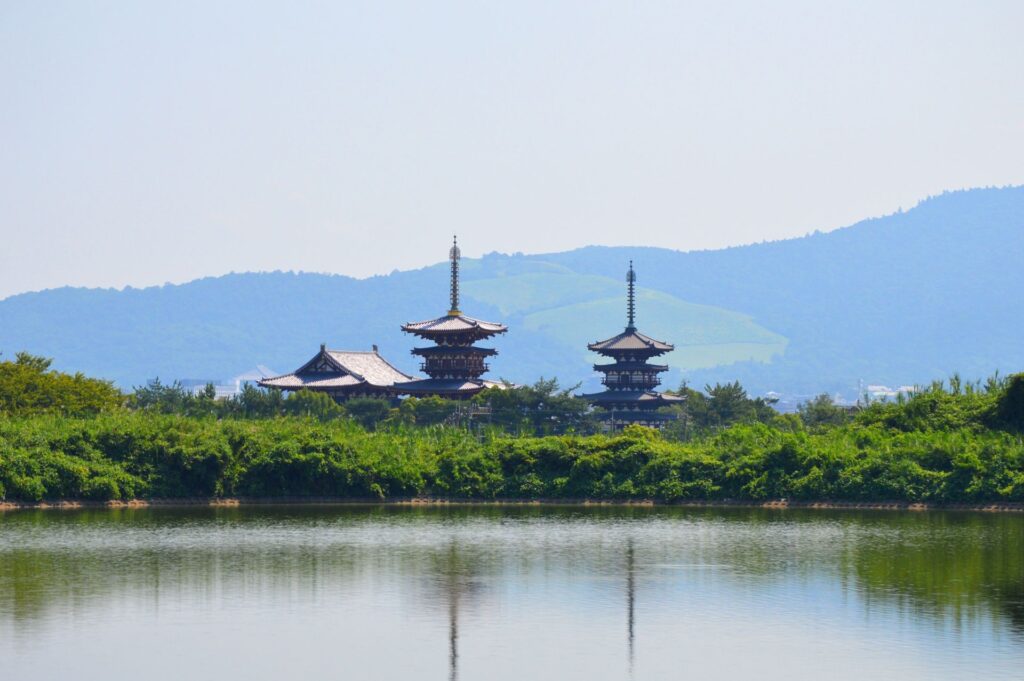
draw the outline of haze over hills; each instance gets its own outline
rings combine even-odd
[[[855,397],[859,382],[903,384],[927,381],[957,372],[972,378],[1024,370],[1024,321],[1020,312],[1024,286],[1024,187],[953,192],[926,200],[912,210],[801,238],[711,251],[686,253],[656,248],[592,247],[545,255],[489,255],[464,262],[464,312],[473,316],[508,323],[510,332],[493,343],[499,350],[490,375],[524,383],[556,375],[564,384],[595,381],[585,344],[620,331],[625,322],[624,274],[630,258],[636,262],[640,287],[638,326],[647,334],[675,343],[666,385],[674,388],[684,376],[694,384],[738,379],[752,391],[805,395],[826,391]],[[360,280],[338,275],[280,273],[234,274],[163,287],[116,290],[62,288],[13,296],[0,302],[0,348],[7,357],[22,349],[56,358],[57,368],[110,378],[126,388],[152,378],[225,378],[262,364],[285,373],[312,356],[322,341],[335,348],[366,349],[376,343],[385,357],[409,372],[418,366],[408,351],[416,344],[398,329],[402,323],[443,314],[447,308],[447,267],[443,262],[431,267]]]

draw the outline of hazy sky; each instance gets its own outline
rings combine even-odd
[[[141,286],[233,271],[291,269],[369,275],[443,260],[451,233],[458,231],[466,256],[496,251],[546,252],[595,243],[705,248],[793,236],[895,211],[945,189],[1024,183],[1024,2],[658,2],[344,3],[0,1],[0,295],[63,285]]]

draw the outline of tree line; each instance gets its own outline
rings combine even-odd
[[[352,498],[451,497],[472,499],[575,498],[686,500],[794,498],[827,500],[980,501],[1024,501],[1024,374],[969,384],[957,378],[933,384],[905,398],[847,409],[822,398],[809,401],[795,414],[778,414],[767,399],[749,397],[739,384],[708,386],[704,392],[682,387],[687,403],[670,430],[661,433],[634,425],[617,434],[596,434],[586,405],[551,380],[490,395],[488,421],[469,426],[452,418],[471,405],[428,399],[391,404],[372,400],[339,405],[316,393],[279,394],[250,388],[233,400],[217,401],[209,389],[196,394],[154,382],[125,395],[106,382],[52,371],[45,360],[21,354],[14,361],[0,362],[0,498],[23,500],[244,496],[326,496]]]
[[[283,417],[306,417],[320,420],[349,419],[370,430],[400,426],[423,426],[448,425],[498,430],[515,435],[592,434],[601,430],[600,418],[587,402],[573,394],[580,386],[563,388],[556,379],[540,379],[531,385],[487,389],[465,403],[434,397],[408,398],[396,403],[386,399],[356,398],[340,404],[324,393],[311,391],[282,392],[262,389],[246,384],[238,395],[219,400],[212,385],[193,392],[176,382],[167,384],[155,379],[123,395],[111,382],[50,370],[52,360],[20,352],[13,361],[0,362],[0,415],[21,416],[48,414],[84,417],[121,410],[158,414],[173,414],[194,418],[265,419]],[[675,393],[686,398],[682,405],[662,409],[675,417],[666,433],[669,438],[684,440],[739,423],[770,423],[777,415],[771,399],[749,396],[739,383],[707,385],[702,393],[683,384]],[[835,405],[826,394],[800,406],[800,414],[808,424],[841,423],[849,418],[849,411]]]

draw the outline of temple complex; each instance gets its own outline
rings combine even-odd
[[[394,386],[399,392],[413,396],[425,396],[434,395],[447,398],[464,399],[471,397],[487,387],[498,386],[502,384],[480,378],[489,368],[485,358],[498,354],[495,349],[477,347],[475,343],[506,332],[508,328],[503,324],[479,320],[463,314],[459,308],[459,267],[461,255],[456,239],[450,251],[450,308],[446,315],[430,320],[405,324],[401,330],[433,343],[429,346],[413,348],[412,353],[422,358],[421,369],[429,378],[398,383]]]
[[[623,332],[611,338],[587,345],[589,350],[612,359],[613,363],[593,365],[595,370],[604,374],[602,382],[606,387],[604,392],[581,395],[591,403],[605,411],[604,420],[613,431],[629,424],[637,424],[659,428],[673,415],[657,413],[658,408],[683,402],[682,398],[659,393],[654,390],[660,383],[659,374],[668,370],[668,365],[649,364],[647,360],[674,350],[673,345],[649,337],[637,331],[635,324],[635,274],[631,260],[627,276],[627,326]]]
[[[395,384],[411,381],[413,377],[401,372],[380,356],[375,345],[372,351],[347,351],[329,350],[322,344],[318,353],[293,373],[264,379],[257,382],[261,387],[274,388],[286,391],[309,390],[326,393],[339,402],[355,397],[365,397],[395,399],[399,394]]]
[[[370,352],[328,350],[323,344],[315,356],[292,373],[260,380],[259,386],[289,391],[306,389],[326,393],[339,402],[359,396],[394,400],[401,396],[437,396],[449,399],[468,399],[486,388],[504,385],[482,378],[489,369],[487,359],[497,354],[496,349],[476,346],[478,342],[508,332],[504,324],[480,320],[463,314],[460,308],[460,252],[456,240],[450,250],[450,304],[447,314],[436,318],[402,325],[402,330],[429,343],[411,350],[412,354],[421,358],[421,371],[428,377],[420,378],[402,372],[380,356],[375,345]],[[602,374],[605,391],[581,396],[600,410],[602,419],[611,430],[618,430],[629,423],[659,428],[675,417],[669,413],[658,413],[659,408],[683,402],[683,398],[657,392],[661,374],[669,369],[667,365],[648,363],[651,359],[672,351],[675,346],[641,334],[636,327],[636,275],[631,260],[627,276],[627,324],[623,332],[609,339],[589,344],[588,349],[611,359],[610,363],[593,365]]]

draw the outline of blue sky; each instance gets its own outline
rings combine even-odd
[[[61,285],[140,286],[244,270],[300,269],[366,276],[443,260],[451,233],[459,232],[464,254],[555,251],[592,243],[707,248],[794,236],[894,211],[945,189],[1024,183],[1024,2],[987,2],[577,3],[0,2],[0,296]]]

